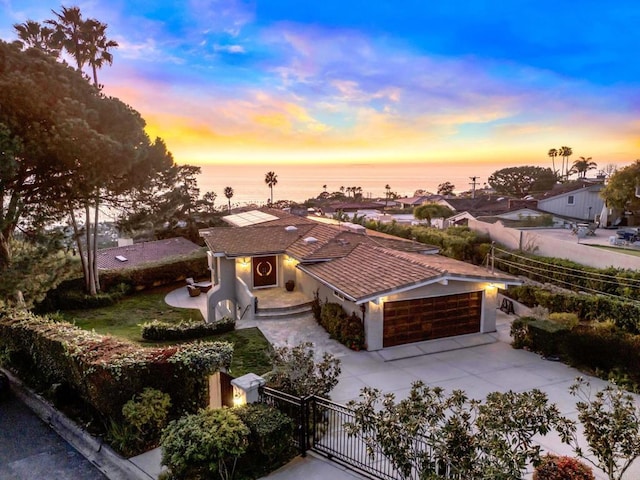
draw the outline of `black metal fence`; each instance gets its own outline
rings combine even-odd
[[[299,398],[264,386],[261,390],[261,401],[275,407],[293,419],[297,427],[296,446],[303,456],[311,450],[369,478],[384,480],[395,480],[399,479],[420,480],[420,472],[415,468],[408,474],[402,474],[377,446],[370,447],[361,436],[348,434],[344,424],[353,423],[355,416],[353,410],[348,407],[317,396]],[[431,459],[430,450],[423,438],[412,439],[416,453]],[[435,462],[435,468],[441,478],[455,478],[451,474],[449,465],[445,462]]]

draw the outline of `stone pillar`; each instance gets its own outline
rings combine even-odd
[[[259,398],[259,391],[260,387],[264,386],[266,382],[263,378],[253,373],[249,373],[240,377],[236,378],[231,381],[233,388],[234,406],[238,406],[250,403],[256,403]]]

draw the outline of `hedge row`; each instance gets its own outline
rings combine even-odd
[[[431,227],[402,225],[395,222],[389,223],[382,223],[375,221],[368,221],[364,224],[369,229],[408,239],[412,239],[425,244],[438,247],[442,255],[459,260],[481,265],[491,248],[489,237],[462,226],[452,227],[441,229]]]
[[[195,322],[184,322],[177,324],[155,320],[144,323],[141,327],[141,335],[145,340],[160,341],[168,341],[189,340],[232,331],[235,329],[235,320],[226,317],[215,323]]]
[[[495,266],[510,274],[525,276],[534,281],[544,283],[548,282],[560,285],[564,288],[576,291],[598,291],[606,294],[627,297],[633,299],[640,299],[640,271],[610,267],[605,269],[590,267],[564,259],[537,256],[518,251],[518,257],[515,261],[511,258],[511,254],[498,251],[496,255]],[[500,260],[502,259],[509,260],[509,264]],[[518,263],[515,266],[512,262]]]
[[[122,420],[122,406],[135,395],[150,387],[170,394],[174,413],[191,412],[208,404],[208,377],[214,372],[230,366],[234,346],[225,342],[199,342],[161,348],[144,348],[125,341],[83,330],[65,322],[58,322],[24,312],[2,312],[0,319],[0,345],[11,367],[25,378],[34,378],[46,389],[55,384],[66,384],[89,405],[105,418]]]
[[[606,378],[614,380],[622,386],[635,390],[640,384],[640,336],[630,334],[613,328],[607,328],[603,324],[581,325],[571,329],[547,320],[537,320],[530,317],[521,317],[512,323],[513,348],[526,348],[547,356],[558,356],[571,365],[595,372]]]
[[[65,310],[93,308],[112,304],[125,294],[158,286],[175,283],[189,277],[196,278],[201,278],[208,275],[208,265],[206,252],[202,250],[189,255],[171,257],[159,263],[151,263],[139,266],[115,270],[101,271],[99,276],[101,285],[102,293],[95,296],[85,295],[84,290],[84,281],[80,278],[71,279],[60,283],[57,288],[48,292],[46,298],[36,306],[35,312],[44,313],[59,310]]]
[[[616,326],[629,333],[634,334],[640,333],[640,305],[622,301],[600,295],[586,295],[571,293],[565,293],[553,292],[543,288],[529,285],[524,285],[517,287],[509,287],[505,295],[527,306],[532,307],[539,305],[548,309],[550,313],[565,312],[575,313],[582,321],[613,321]]]

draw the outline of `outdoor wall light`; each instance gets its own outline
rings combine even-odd
[[[250,259],[247,257],[243,257],[240,262],[242,267],[248,267]]]
[[[234,386],[233,389],[233,406],[235,407],[239,407],[244,405],[247,403],[245,393],[240,389]]]

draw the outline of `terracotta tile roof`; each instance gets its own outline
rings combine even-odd
[[[440,277],[444,272],[420,263],[390,255],[392,250],[361,244],[355,247],[349,255],[329,262],[318,263],[310,265],[299,264],[298,268],[312,275],[324,283],[332,286],[352,299],[357,300],[378,294],[383,294],[397,288],[415,284]]]
[[[261,224],[243,227],[221,227],[202,230],[200,232],[210,250],[217,253],[223,253],[229,257],[248,256],[266,254],[286,253],[301,261],[316,261],[343,257],[348,254],[359,244],[363,243],[387,247],[410,252],[437,252],[437,248],[417,242],[371,231],[366,235],[356,233],[346,230],[347,227],[311,221],[294,225],[298,230],[289,232],[285,230],[286,226],[290,226],[292,222],[271,221],[269,225]],[[314,242],[304,241],[308,238],[314,238]]]
[[[359,244],[347,256],[332,261],[307,265],[299,263],[298,268],[356,301],[375,296],[381,296],[402,288],[414,286],[441,278],[457,278],[482,281],[510,282],[515,278],[505,274],[492,274],[483,268],[438,255],[426,255],[397,251],[365,244]]]
[[[126,246],[102,249],[97,252],[97,261],[99,269],[120,269],[133,267],[145,263],[163,260],[169,257],[189,254],[201,249],[200,246],[182,237],[178,237],[169,239],[137,243]],[[121,261],[116,258],[118,255],[127,261]]]
[[[248,256],[263,254],[273,254],[284,253],[288,246],[295,242],[302,236],[307,236],[306,233],[313,228],[316,224],[297,225],[296,231],[287,231],[283,225],[235,227],[223,227],[201,230],[200,233],[210,250],[215,253],[223,253],[229,257]]]

